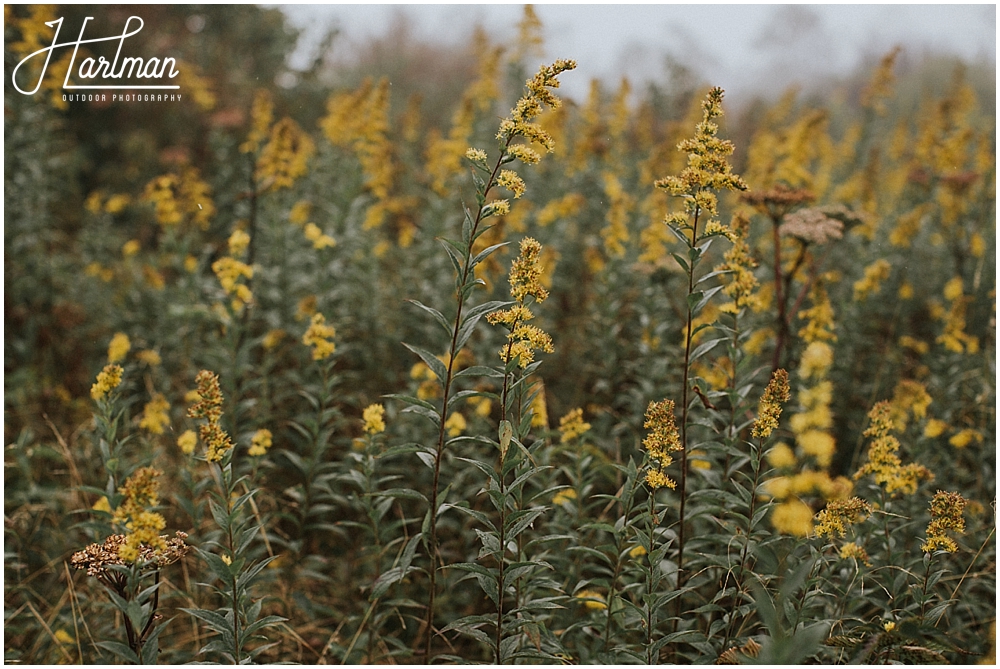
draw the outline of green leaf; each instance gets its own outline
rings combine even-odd
[[[432,316],[442,327],[447,333],[451,334],[452,330],[452,324],[447,321],[441,312],[418,301],[413,299],[407,299],[406,301],[416,306]]]
[[[470,263],[470,267],[475,267],[495,251],[509,244],[509,242],[504,242],[488,247],[475,256]]]
[[[443,382],[447,375],[447,369],[443,362],[433,354],[422,348],[410,345],[404,342],[403,345],[412,352],[418,355],[437,377]]]
[[[205,622],[214,631],[221,633],[226,633],[232,630],[232,624],[222,615],[214,611],[199,609],[195,609],[181,608],[180,610],[185,612]]]
[[[110,651],[117,656],[126,661],[133,664],[141,664],[134,651],[128,646],[122,643],[115,641],[101,641],[95,645]]]

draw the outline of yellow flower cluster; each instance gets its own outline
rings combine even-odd
[[[934,475],[922,465],[914,463],[903,466],[898,455],[900,443],[891,433],[896,426],[891,417],[892,410],[889,402],[884,401],[877,403],[869,413],[871,424],[863,435],[873,438],[868,451],[868,462],[854,474],[855,481],[867,474],[872,474],[876,483],[885,486],[886,492],[892,493],[898,490],[906,494],[914,494],[921,479],[932,480]]]
[[[225,256],[212,263],[212,269],[227,295],[233,296],[232,305],[234,311],[239,311],[243,306],[252,302],[253,298],[252,292],[246,284],[240,283],[241,279],[252,279],[254,271],[252,267],[230,256]]]
[[[944,324],[944,331],[936,338],[936,342],[941,344],[947,349],[956,353],[966,353],[973,354],[979,351],[979,342],[977,338],[965,332],[966,321],[965,316],[967,303],[971,299],[964,295],[963,283],[961,277],[954,277],[945,285],[944,292],[945,298],[952,304],[947,312],[942,312]]]
[[[315,249],[320,250],[324,248],[332,247],[336,245],[336,240],[323,232],[321,228],[315,224],[310,222],[305,226],[304,233],[306,239],[312,242]]]
[[[186,455],[191,455],[195,450],[197,443],[197,436],[195,432],[191,430],[186,430],[177,438],[177,444],[181,451]]]
[[[187,410],[187,415],[192,418],[202,418],[208,421],[199,428],[200,439],[207,445],[206,458],[207,462],[219,462],[234,445],[229,436],[220,426],[220,421],[222,414],[223,397],[220,389],[218,375],[203,369],[196,377],[197,391],[198,400]]]
[[[623,257],[625,253],[625,244],[629,241],[629,236],[627,224],[629,212],[633,205],[632,199],[626,192],[617,176],[613,172],[607,171],[602,174],[604,191],[609,203],[606,219],[607,224],[600,233],[604,243],[605,254],[609,257]]]
[[[467,421],[463,415],[457,411],[450,414],[444,425],[450,437],[456,437],[463,433],[467,428]]]
[[[575,408],[565,415],[560,419],[559,428],[561,435],[560,443],[569,443],[581,436],[591,429],[591,425],[583,420],[583,408]]]
[[[697,124],[694,138],[684,139],[676,148],[688,154],[687,165],[678,176],[670,176],[655,182],[656,186],[673,196],[683,198],[686,212],[694,218],[701,211],[713,218],[717,213],[717,197],[713,191],[722,190],[742,191],[748,188],[742,178],[732,172],[732,167],[726,158],[734,152],[733,142],[717,138],[718,126],[713,120],[723,115],[722,106],[723,90],[717,87],[710,90],[702,105],[703,113],[701,122]],[[681,225],[688,224],[685,215],[672,214],[667,216],[667,222]]]
[[[842,559],[852,558],[860,561],[866,565],[871,566],[870,559],[865,549],[854,542],[848,542],[843,545],[839,552],[839,557]]]
[[[733,299],[733,304],[737,310],[746,307],[755,307],[759,302],[759,298],[755,293],[758,286],[758,282],[754,274],[754,269],[757,265],[749,244],[750,230],[749,219],[744,215],[738,214],[733,216],[729,228],[731,232],[728,236],[733,245],[724,253],[724,262],[715,268],[715,271],[725,271],[730,273],[730,278],[723,291],[728,296]]]
[[[553,141],[550,135],[532,120],[543,111],[543,104],[555,109],[561,105],[561,101],[549,89],[559,88],[558,74],[576,68],[576,61],[559,59],[551,65],[543,65],[532,79],[526,81],[527,93],[519,99],[508,117],[501,121],[497,139],[508,146],[514,138],[521,137],[540,145],[548,152],[552,152],[554,147]]]
[[[829,502],[826,507],[815,516],[816,523],[815,534],[820,537],[827,536],[831,538],[840,537],[846,537],[846,526],[863,522],[872,512],[871,505],[856,496],[845,500],[834,500]]]
[[[160,355],[156,350],[146,349],[136,352],[136,358],[142,362],[152,367],[158,366],[162,363],[162,359]]]
[[[598,592],[591,590],[580,590],[573,596],[582,602],[586,609],[596,611],[607,609],[607,605],[603,595]]]
[[[384,420],[385,412],[385,407],[381,404],[372,404],[364,409],[363,414],[364,425],[363,430],[368,434],[374,435],[385,431],[386,427]]]
[[[524,238],[520,244],[520,256],[514,260],[509,275],[510,292],[518,304],[509,309],[497,311],[487,315],[487,321],[493,325],[504,324],[509,328],[508,344],[499,351],[501,359],[506,363],[518,358],[520,368],[526,368],[534,359],[534,351],[539,350],[548,353],[554,352],[551,337],[539,328],[525,322],[535,317],[524,303],[530,295],[537,302],[541,302],[548,298],[548,291],[542,286],[540,281],[543,271],[539,262],[542,246],[532,238]]]
[[[116,363],[124,359],[131,348],[131,343],[129,338],[126,334],[119,332],[113,336],[108,349],[108,363]]]
[[[111,391],[118,387],[121,381],[123,372],[123,368],[116,364],[109,364],[99,373],[91,389],[91,397],[96,401],[100,400]]]
[[[245,252],[249,245],[251,239],[248,233],[241,228],[236,228],[231,234],[227,242],[230,255],[235,257],[240,256]]]
[[[855,302],[861,302],[867,299],[868,296],[879,291],[883,282],[890,277],[891,266],[887,260],[880,258],[865,268],[863,277],[854,283],[853,288],[854,291],[853,298]]]
[[[893,397],[890,404],[890,416],[894,423],[897,431],[905,431],[910,412],[915,420],[922,420],[926,415],[927,409],[932,400],[924,385],[916,381],[903,379],[899,381],[895,387]]]
[[[164,516],[150,510],[158,504],[159,478],[161,472],[151,467],[144,467],[137,470],[125,483],[119,491],[125,498],[115,511],[112,519],[114,523],[125,526],[127,533],[125,542],[119,547],[119,557],[124,561],[133,562],[139,557],[141,546],[146,545],[158,550],[166,549],[166,542],[158,533],[166,527]]]
[[[265,89],[258,89],[255,94],[251,110],[251,130],[246,139],[240,146],[240,151],[244,153],[252,153],[257,151],[268,136],[273,117],[273,102],[269,92]]]
[[[677,484],[662,471],[674,461],[670,453],[683,450],[674,416],[674,401],[666,399],[659,402],[650,402],[645,414],[644,428],[651,431],[643,440],[643,445],[650,459],[657,462],[656,468],[647,470],[646,482],[654,490],[665,486],[673,489]]]
[[[316,313],[312,315],[311,324],[304,334],[302,340],[303,344],[313,347],[313,360],[317,361],[326,359],[334,353],[336,348],[335,344],[332,340],[336,333],[334,327],[326,324],[324,315],[320,313]]]
[[[965,448],[974,440],[979,443],[982,443],[984,439],[983,435],[979,431],[971,429],[963,429],[952,436],[949,440],[949,444],[957,448]]]
[[[809,536],[813,530],[812,518],[813,514],[812,509],[806,504],[797,498],[791,498],[777,506],[772,513],[771,521],[772,525],[778,532],[799,537]]]
[[[558,199],[549,202],[539,210],[536,216],[536,221],[539,226],[545,227],[555,221],[572,217],[578,214],[581,210],[586,201],[583,195],[579,193],[570,193]]]
[[[836,341],[837,337],[833,331],[834,325],[834,314],[829,297],[822,283],[817,281],[810,292],[811,306],[799,312],[799,318],[806,321],[805,326],[799,330],[799,335],[805,342],[810,343],[829,341]]]
[[[937,550],[952,552],[957,551],[958,547],[955,541],[946,534],[948,530],[961,534],[966,530],[963,515],[964,510],[968,502],[958,493],[938,490],[930,504],[931,520],[927,528],[927,540],[921,547],[922,552],[931,553]]]
[[[153,204],[157,222],[164,227],[179,225],[186,220],[203,230],[207,230],[211,219],[216,210],[210,195],[210,188],[201,178],[197,168],[188,167],[184,169],[180,176],[173,174],[163,175],[155,178],[148,183],[144,190],[143,199]]]
[[[520,244],[520,256],[513,262],[509,277],[512,297],[520,303],[524,302],[527,296],[531,295],[538,302],[544,301],[548,296],[548,291],[541,285],[540,280],[543,270],[539,262],[542,247],[534,238],[523,238]]]
[[[334,146],[352,147],[361,165],[366,186],[378,201],[387,200],[396,169],[394,165],[392,144],[387,136],[389,125],[389,81],[383,78],[375,87],[370,79],[366,79],[357,91],[332,95],[327,104],[327,115],[319,123],[325,135]]]
[[[257,457],[265,455],[272,445],[272,434],[270,430],[266,429],[258,429],[251,439],[251,446],[248,451],[248,456]]]
[[[315,151],[315,146],[311,138],[291,119],[286,117],[272,127],[268,142],[263,148],[257,160],[256,179],[264,189],[275,190],[291,187],[297,179],[306,173],[308,161]]]
[[[752,436],[762,439],[766,439],[778,425],[783,403],[789,400],[789,387],[787,370],[777,369],[774,373],[759,402],[758,417],[753,424]]]
[[[169,414],[170,404],[163,395],[159,393],[155,393],[150,401],[145,405],[143,416],[139,423],[140,427],[147,430],[153,434],[163,434],[165,428],[170,422]]]

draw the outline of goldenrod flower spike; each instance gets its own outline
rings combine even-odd
[[[854,474],[855,481],[866,474],[872,474],[876,483],[885,486],[886,493],[892,493],[898,490],[906,494],[914,494],[921,479],[931,480],[935,477],[925,466],[914,463],[903,466],[898,455],[900,443],[891,433],[896,426],[892,418],[892,408],[889,402],[884,401],[877,403],[869,413],[871,425],[863,434],[873,439],[868,451],[868,462]]]
[[[559,430],[561,434],[560,443],[569,443],[581,436],[591,429],[591,425],[583,420],[583,408],[575,408],[565,415],[560,419]]]
[[[846,526],[863,522],[872,512],[872,508],[868,503],[857,497],[853,497],[846,500],[835,500],[828,503],[825,509],[816,514],[816,525],[815,532],[817,536],[846,537]]]
[[[962,516],[968,501],[964,499],[960,493],[939,491],[935,495],[930,504],[931,520],[927,528],[927,541],[921,546],[921,550],[928,553],[938,550],[950,552],[956,552],[958,547],[955,541],[946,535],[946,531],[951,530],[959,534],[965,533],[965,523]]]
[[[166,522],[162,515],[148,510],[158,505],[159,476],[163,473],[151,467],[145,467],[137,470],[126,482],[119,492],[124,495],[124,499],[113,515],[113,522],[124,526],[128,532],[118,552],[122,560],[132,563],[138,559],[143,545],[151,547],[155,550],[163,550],[167,547],[164,539],[158,532],[165,528]]]
[[[643,441],[643,445],[651,460],[657,461],[657,467],[648,471],[646,477],[647,484],[655,490],[661,487],[675,488],[676,483],[662,471],[674,461],[669,453],[683,450],[674,416],[675,403],[671,400],[666,399],[659,402],[650,402],[645,415],[646,419],[643,427],[651,431]]]
[[[384,420],[385,410],[383,404],[372,404],[365,408],[363,412],[364,427],[363,428],[364,432],[371,435],[377,434],[385,431],[386,427]]]
[[[202,441],[207,445],[206,460],[211,463],[221,461],[224,456],[234,445],[229,436],[219,424],[222,414],[223,397],[219,385],[218,376],[206,370],[202,370],[196,377],[198,401],[188,409],[188,416],[194,418],[205,418],[208,422],[200,427],[199,434]]]
[[[255,457],[263,456],[272,447],[272,434],[270,430],[266,429],[259,429],[254,434],[251,441],[251,446],[248,451],[248,455]]]
[[[782,409],[782,404],[789,400],[789,387],[787,370],[777,369],[774,373],[759,403],[758,417],[753,426],[752,435],[763,440],[770,436],[773,430],[777,428]]]
[[[335,335],[335,327],[325,324],[325,317],[320,313],[316,313],[312,315],[311,324],[303,336],[302,340],[305,345],[313,347],[313,359],[317,361],[325,359],[332,355],[335,351],[336,346],[332,339]]]
[[[116,364],[108,364],[98,375],[96,381],[92,386],[91,391],[91,396],[95,401],[100,400],[113,389],[117,388],[121,381],[123,372],[122,367]]]

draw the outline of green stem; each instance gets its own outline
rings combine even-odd
[[[454,367],[457,354],[457,341],[462,321],[465,299],[463,290],[473,269],[471,264],[473,244],[485,209],[480,205],[471,230],[460,279],[456,293],[457,299],[457,307],[449,351],[449,357],[443,387],[443,396],[438,438],[434,464],[434,472],[429,512],[428,547],[430,563],[429,574],[429,590],[427,612],[425,623],[426,630],[424,656],[426,662],[430,663],[432,646],[436,590],[436,576],[438,568],[438,547],[436,525],[441,466],[444,450],[449,401],[454,374]],[[483,191],[483,200],[485,200],[495,181],[512,138],[508,139]]]

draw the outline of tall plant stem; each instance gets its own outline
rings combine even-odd
[[[436,528],[440,474],[445,442],[448,407],[454,375],[454,367],[457,354],[457,345],[465,302],[464,288],[472,271],[472,249],[478,228],[482,220],[484,208],[480,205],[471,229],[460,278],[456,292],[457,309],[452,331],[446,374],[443,384],[443,395],[438,438],[434,464],[434,471],[429,512],[429,544],[428,548],[430,563],[428,604],[427,608],[425,644],[425,660],[429,663],[431,656],[436,590],[436,575],[438,567],[438,546]],[[493,169],[483,192],[484,201],[491,189],[498,173],[511,138],[507,140],[499,159]]]
[[[687,299],[685,350],[683,366],[681,424],[681,466],[679,488],[680,503],[679,510],[678,549],[677,568],[677,588],[681,589],[683,582],[683,559],[685,544],[685,524],[687,472],[690,377],[690,363],[693,333],[693,311],[691,303]],[[689,259],[687,271],[688,279],[688,296],[694,293],[694,259]],[[701,208],[695,210],[691,235],[691,248],[696,249],[698,222]],[[677,597],[677,616],[681,613],[681,598]]]
[[[774,296],[778,308],[777,321],[777,336],[775,350],[772,362],[772,373],[780,367],[781,357],[788,335],[787,306],[783,291],[781,259],[781,240],[779,230],[779,218],[772,218],[772,225],[774,253],[773,261],[774,267]]]

